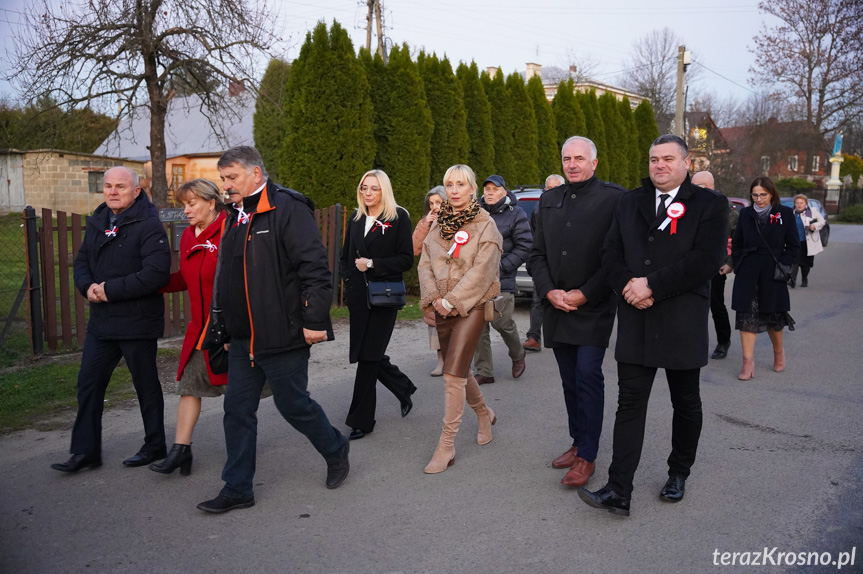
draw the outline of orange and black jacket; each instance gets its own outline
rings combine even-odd
[[[268,180],[266,187],[260,193],[243,199],[243,211],[250,216],[245,223],[241,222],[238,210],[228,205],[224,236],[221,242],[218,284],[218,304],[223,313],[227,329],[232,339],[251,339],[251,356],[282,352],[308,346],[303,335],[303,328],[327,332],[329,341],[333,339],[329,310],[332,299],[332,274],[328,266],[327,256],[313,212],[314,203],[299,192],[283,188]]]

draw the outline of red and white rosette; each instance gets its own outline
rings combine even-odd
[[[675,202],[668,206],[666,213],[667,217],[659,227],[658,230],[663,231],[670,223],[670,235],[676,234],[677,224],[677,220],[685,214],[685,206],[679,202]]]
[[[469,238],[469,234],[465,230],[461,230],[456,232],[453,238],[454,242],[447,255],[450,255],[454,258],[458,258],[460,247],[468,242]]]

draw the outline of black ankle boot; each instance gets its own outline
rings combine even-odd
[[[148,467],[153,471],[165,474],[170,474],[179,467],[181,475],[185,476],[190,474],[193,458],[191,449],[191,445],[184,445],[175,443],[167,456],[162,462],[152,464]]]

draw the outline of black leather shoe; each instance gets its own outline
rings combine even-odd
[[[412,400],[409,397],[406,402],[401,405],[401,416],[404,417],[410,412],[413,406]]]
[[[96,468],[102,466],[101,456],[97,455],[92,455],[74,454],[67,462],[51,464],[51,468],[63,472],[70,473],[74,473],[84,468]]]
[[[167,454],[166,450],[162,449],[161,451],[146,451],[142,450],[135,454],[134,456],[123,461],[123,465],[129,467],[135,467],[144,466],[159,460],[166,458]]]
[[[660,494],[660,499],[669,502],[678,502],[683,499],[685,490],[685,479],[678,476],[670,476],[661,491]]]
[[[362,438],[368,434],[369,434],[373,431],[364,431],[360,429],[356,428],[352,428],[349,436],[349,440],[357,440]]]
[[[193,458],[191,449],[191,445],[187,445],[175,443],[166,459],[160,463],[150,464],[149,469],[153,471],[165,474],[170,474],[179,467],[180,469],[180,474],[185,476],[190,474]]]
[[[725,344],[719,343],[716,347],[711,356],[711,359],[722,359],[726,358],[729,348],[729,344]]]
[[[606,510],[617,515],[626,516],[630,516],[630,499],[624,497],[616,493],[610,485],[607,484],[596,492],[591,492],[582,487],[577,492],[580,498],[587,504],[592,507]]]
[[[350,468],[349,460],[348,456],[350,443],[346,441],[344,445],[340,450],[327,460],[328,469],[327,470],[326,485],[328,489],[333,489],[338,487],[345,480],[348,475]]]
[[[242,498],[238,498],[230,497],[219,494],[216,498],[198,504],[197,508],[206,512],[217,514],[224,513],[232,510],[248,508],[255,505],[255,501],[254,497]]]

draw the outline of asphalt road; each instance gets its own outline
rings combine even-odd
[[[441,475],[422,473],[437,443],[443,407],[442,381],[428,376],[435,363],[422,322],[399,324],[389,354],[418,385],[413,412],[402,420],[396,399],[380,388],[376,432],[352,444],[350,477],[334,492],[324,487],[325,463],[306,440],[280,418],[270,399],[261,403],[255,507],[218,516],[203,514],[194,505],[218,494],[224,454],[220,399],[207,399],[194,438],[195,464],[189,477],[121,467],[121,460],[137,451],[143,434],[137,409],[114,409],[104,415],[104,467],[67,476],[48,467],[68,456],[69,431],[27,431],[0,437],[0,573],[12,573],[477,572],[622,572],[712,572],[719,568],[725,551],[751,563],[734,569],[749,572],[818,572],[835,570],[838,566],[787,566],[779,552],[813,552],[827,562],[856,558],[840,571],[863,572],[863,416],[861,329],[863,322],[863,227],[835,226],[829,248],[817,257],[808,288],[792,290],[792,313],[798,329],[786,335],[787,371],[775,374],[768,337],[758,336],[755,380],[739,382],[740,346],[735,339],[728,359],[711,362],[702,372],[704,427],[697,461],[683,502],[673,505],[658,500],[670,447],[671,408],[664,376],[659,374],[650,405],[645,444],[628,519],[589,508],[559,482],[565,472],[551,468],[550,461],[568,447],[567,423],[556,365],[549,350],[528,356],[527,373],[518,381],[511,380],[505,346],[493,335],[498,383],[482,387],[499,418],[492,444],[475,445],[476,419],[468,409],[458,439],[456,464]],[[310,391],[341,430],[352,392],[353,367],[347,364],[347,325],[339,325],[336,342],[315,346],[312,356]],[[611,432],[616,404],[616,366],[610,351],[604,365],[607,386],[604,432],[591,489],[604,485],[611,456]],[[166,418],[171,436],[177,397],[166,397]],[[522,334],[527,325],[527,307],[519,306],[517,320]]]

